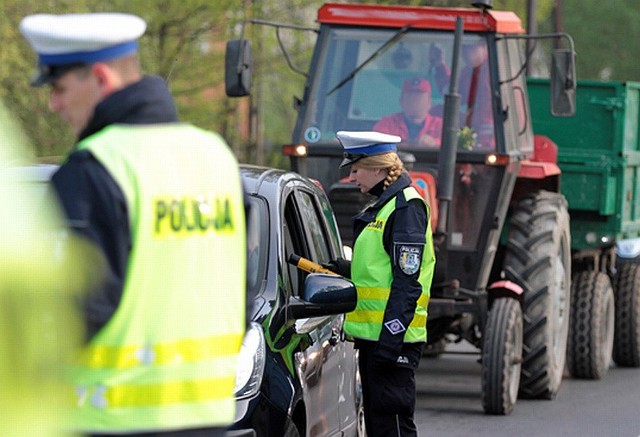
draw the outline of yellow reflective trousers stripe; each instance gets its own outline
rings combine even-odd
[[[173,363],[197,362],[237,354],[242,341],[242,336],[238,334],[227,334],[229,335],[213,336],[201,339],[188,339],[146,346],[142,345],[113,346],[101,345],[90,346],[83,354],[81,361],[84,366],[94,369],[116,369],[121,370],[136,367],[142,364],[163,365]]]

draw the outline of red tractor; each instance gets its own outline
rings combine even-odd
[[[475,1],[476,8],[409,7],[337,3],[327,3],[318,10],[319,31],[291,143],[283,149],[291,156],[291,169],[320,181],[327,189],[346,244],[351,244],[351,217],[367,202],[366,196],[345,180],[346,169],[338,170],[343,152],[334,134],[341,130],[372,130],[385,115],[401,113],[402,86],[410,79],[427,80],[431,89],[429,117],[443,119],[436,145],[426,145],[417,138],[404,138],[399,151],[413,160],[411,174],[430,204],[437,258],[428,316],[428,352],[436,355],[447,343],[465,340],[479,349],[482,367],[483,407],[489,414],[509,414],[518,397],[553,399],[559,390],[565,364],[571,288],[571,245],[567,202],[560,192],[556,145],[546,137],[534,138],[524,71],[529,60],[523,48],[528,38],[516,14],[492,9],[489,1]],[[551,110],[556,115],[571,115],[574,109],[575,78],[573,42],[567,34],[535,35],[535,38],[564,38],[571,48],[552,53]],[[230,41],[227,50],[227,94],[239,96],[248,94],[251,62],[248,40]]]

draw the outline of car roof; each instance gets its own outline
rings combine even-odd
[[[295,180],[299,181],[307,186],[316,188],[314,183],[294,172],[280,169],[269,168],[265,167],[247,164],[240,164],[240,171],[245,191],[249,194],[257,194],[266,195],[280,191],[280,187],[290,181]]]

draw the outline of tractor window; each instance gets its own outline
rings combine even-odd
[[[495,140],[493,120],[492,87],[489,64],[489,56],[487,44],[485,39],[474,35],[469,35],[464,38],[461,50],[462,61],[459,80],[459,93],[461,97],[461,111],[460,128],[468,128],[462,132],[468,132],[460,147],[470,150],[492,151],[495,147]]]
[[[375,130],[401,136],[405,148],[439,148],[442,132],[442,121],[444,97],[449,88],[453,50],[453,34],[449,32],[414,30],[399,34],[397,29],[375,29],[331,28],[322,34],[319,41],[319,57],[315,62],[310,94],[303,108],[303,116],[299,130],[303,140],[310,144],[335,142],[335,132],[342,130]],[[487,44],[484,38],[476,34],[464,35],[463,48],[465,56],[461,65],[459,88],[461,99],[460,126],[468,126],[470,150],[491,150],[495,144],[494,138],[491,81],[487,59]]]
[[[504,123],[505,129],[505,143],[507,147],[511,145],[518,145],[519,150],[526,151],[533,143],[531,122],[527,109],[527,103],[528,99],[526,90],[525,77],[522,73],[524,62],[522,55],[525,43],[519,40],[505,39],[498,42],[497,47],[499,51],[499,70],[501,86],[502,106],[509,111]]]
[[[401,95],[404,84],[413,79],[423,79],[429,84],[431,105],[434,111],[434,117],[440,117],[444,94],[448,88],[453,38],[450,33],[439,32],[409,31],[382,51],[378,51],[397,34],[397,30],[336,28],[330,30],[321,37],[322,48],[309,102],[306,108],[303,131],[305,139],[309,142],[331,141],[335,139],[335,132],[342,129],[351,130],[370,130],[381,118],[401,111]]]

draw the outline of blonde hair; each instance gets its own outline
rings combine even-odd
[[[404,167],[396,152],[387,153],[365,157],[353,164],[361,168],[372,169],[385,169],[388,173],[384,182],[384,189],[385,189],[399,178],[402,173]]]

